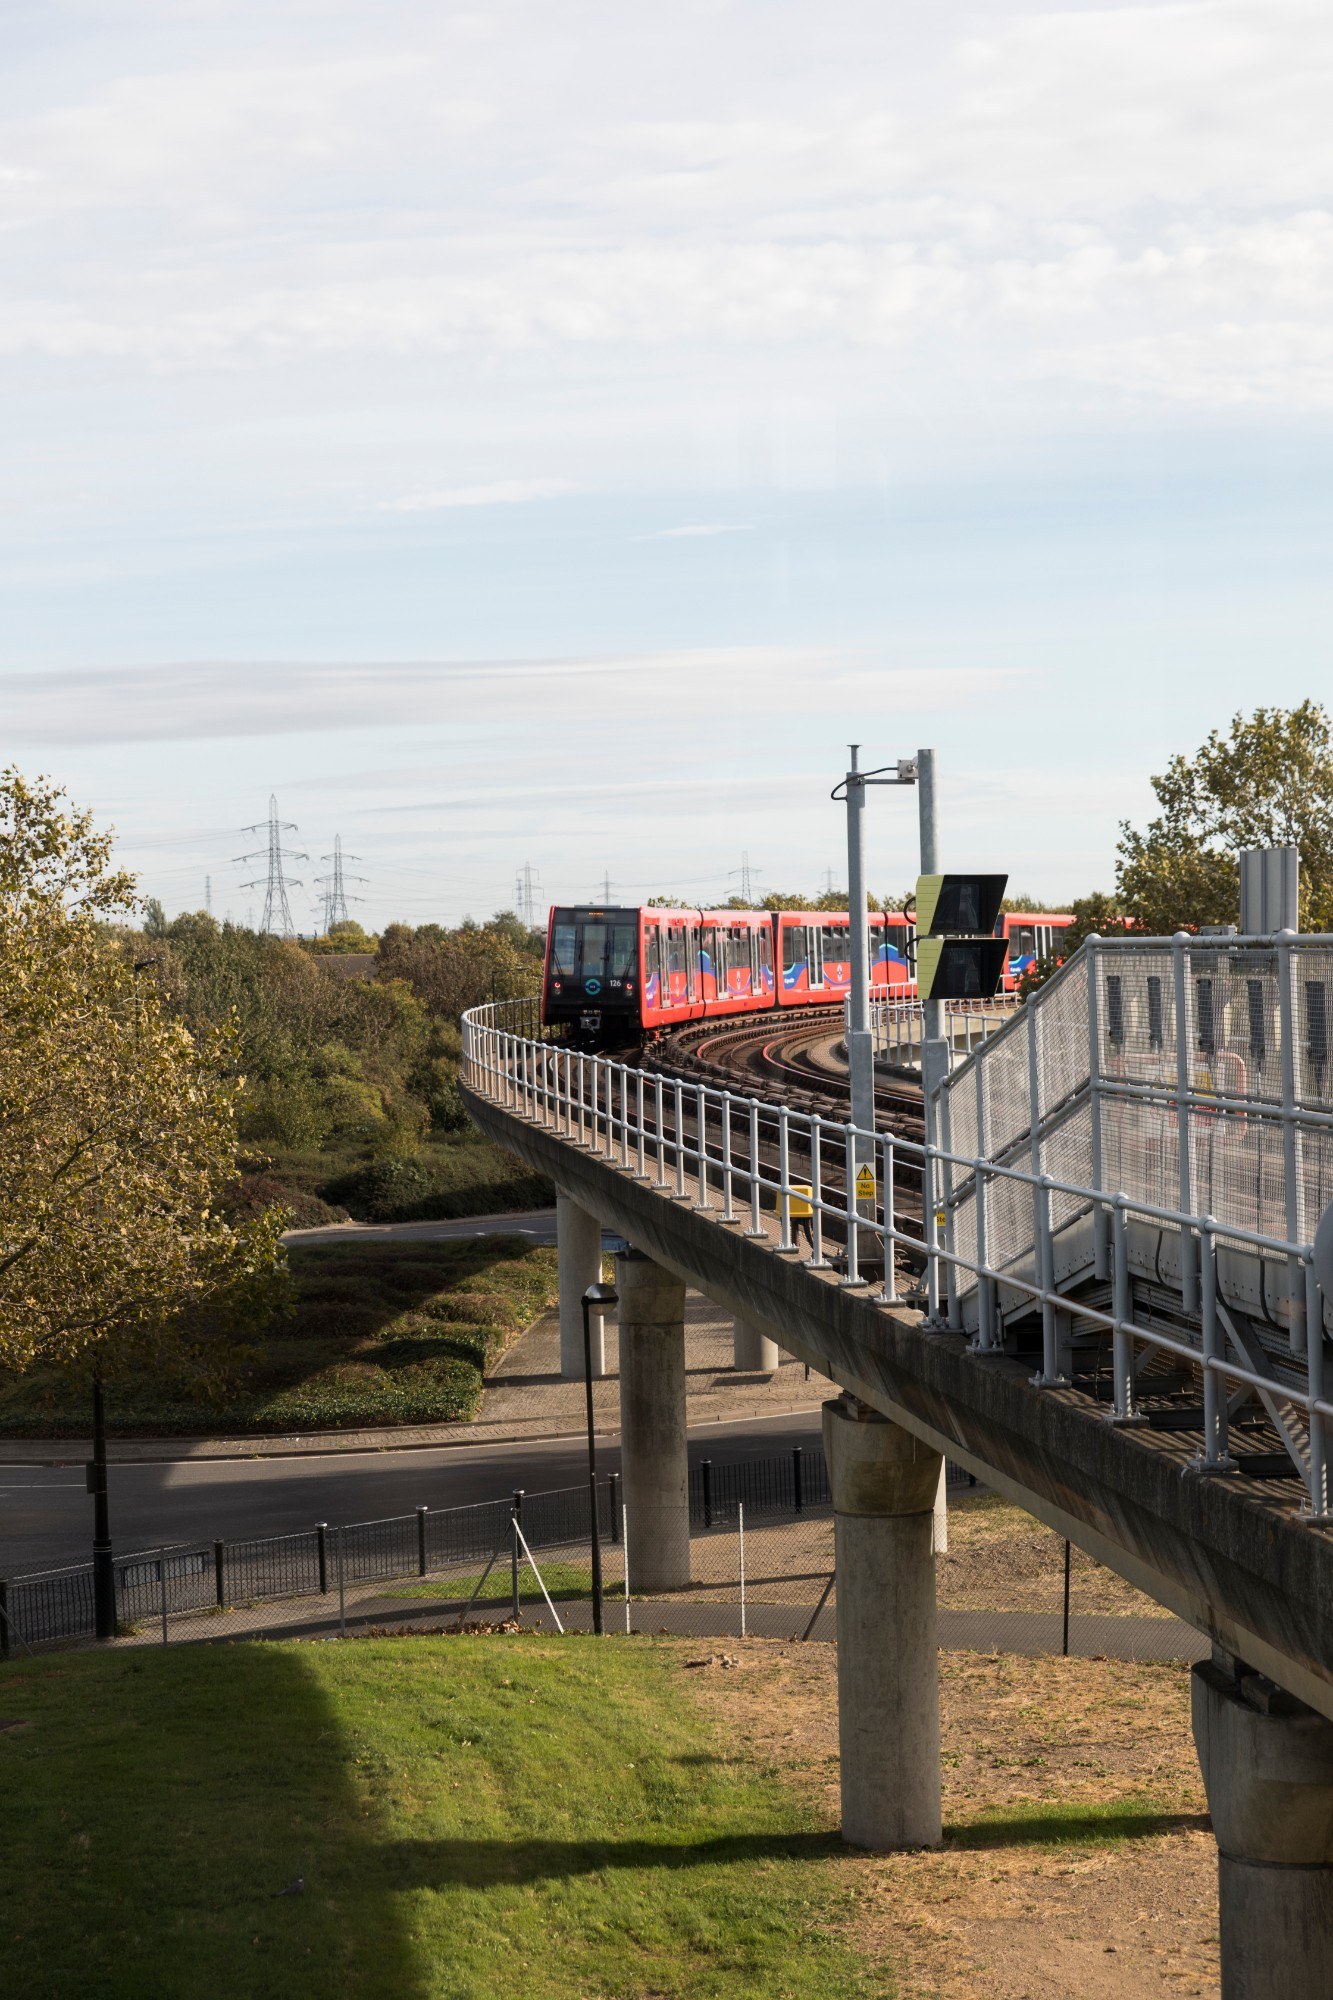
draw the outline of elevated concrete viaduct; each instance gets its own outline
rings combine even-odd
[[[840,1384],[845,1394],[825,1411],[825,1438],[836,1517],[843,1826],[849,1841],[877,1849],[936,1843],[941,1833],[931,1517],[945,1454],[1212,1638],[1215,1662],[1196,1677],[1196,1733],[1220,1839],[1225,2000],[1282,1992],[1285,2000],[1329,2000],[1333,1975],[1333,1557],[1330,1537],[1257,1482],[1189,1473],[1190,1438],[1110,1423],[1104,1406],[1070,1387],[1034,1385],[1031,1367],[949,1331],[926,1330],[921,1315],[781,1249],[777,1217],[756,1204],[724,1223],[717,1195],[679,1161],[671,1178],[643,1171],[643,1148],[602,1142],[595,1114],[587,1128],[479,1062],[465,1072],[466,1107],[480,1131],[553,1181],[569,1208],[622,1235],[635,1249],[620,1262],[625,1478],[641,1517],[630,1558],[687,1579],[689,1554],[683,1503],[684,1371],[676,1362],[684,1283],[697,1287],[760,1337],[774,1342]]]

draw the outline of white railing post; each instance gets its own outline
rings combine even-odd
[[[749,1109],[750,1226],[746,1233],[749,1238],[761,1238],[765,1236],[761,1216],[761,1184],[759,1150],[759,1107],[756,1100],[751,1099]]]
[[[664,1105],[664,1084],[662,1076],[658,1074],[655,1079],[655,1111],[657,1176],[655,1185],[660,1190],[668,1185],[666,1175],[666,1151]]]
[[[1127,1329],[1131,1314],[1131,1289],[1128,1258],[1127,1205],[1125,1193],[1121,1191],[1115,1195],[1112,1206],[1112,1312],[1116,1323],[1113,1332],[1113,1410],[1115,1421],[1129,1423],[1135,1416],[1134,1391],[1133,1344]]]
[[[978,1165],[974,1172],[974,1206],[978,1276],[978,1329],[977,1344],[979,1351],[990,1352],[996,1347],[996,1303],[994,1280],[981,1274],[989,1264],[988,1194],[989,1178],[983,1165]],[[990,1158],[988,1102],[985,1084],[985,1066],[979,1062],[974,1067],[977,1158],[983,1163]],[[965,1015],[970,1037],[971,1013]]]
[[[723,1202],[722,1221],[733,1224],[737,1219],[733,1203],[732,1136],[731,1126],[732,1100],[730,1092],[723,1090],[721,1098],[722,1134],[721,1163]]]
[[[674,1126],[676,1177],[676,1198],[686,1198],[687,1192],[685,1181],[685,1149],[683,1115],[683,1084],[677,1080],[674,1085]]]
[[[713,1206],[710,1198],[708,1184],[708,1164],[706,1142],[706,1098],[704,1085],[700,1083],[695,1086],[695,1106],[699,1191],[699,1198],[693,1207],[698,1211],[710,1211]]]
[[[1192,1133],[1189,1102],[1192,1065],[1185,953],[1188,940],[1184,933],[1178,933],[1172,940],[1175,1019],[1179,1210],[1183,1217],[1192,1214]],[[1183,1224],[1180,1231],[1180,1272],[1182,1303],[1188,1313],[1198,1308],[1198,1287],[1192,1240]]]
[[[620,1069],[621,1148],[621,1167],[628,1168],[630,1164],[630,1109],[629,1070],[627,1065],[621,1064]]]
[[[812,1209],[811,1228],[812,1244],[810,1257],[807,1262],[810,1269],[829,1269],[829,1260],[824,1257],[823,1244],[822,1119],[817,1113],[811,1117],[811,1205]]]
[[[1100,994],[1101,959],[1098,940],[1092,936],[1086,942],[1087,966],[1091,1164],[1091,1186],[1098,1194],[1104,1187],[1102,1133]],[[1093,1208],[1094,1250],[1094,1274],[1100,1281],[1108,1277],[1107,1217],[1104,1205],[1099,1201]]]
[[[1318,1406],[1324,1400],[1324,1360],[1323,1303],[1312,1260],[1306,1260],[1305,1267],[1307,1356],[1307,1387],[1310,1398],[1309,1421],[1310,1470],[1309,1477],[1309,1505],[1311,1518],[1322,1521],[1329,1519],[1329,1499],[1326,1454],[1325,1420]]]
[[[882,1238],[884,1262],[884,1279],[880,1293],[875,1296],[875,1303],[891,1305],[897,1302],[895,1255],[895,1239],[896,1225],[894,1180],[895,1160],[895,1147],[893,1134],[885,1132],[881,1139],[882,1209]]]
[[[642,1181],[647,1179],[645,1148],[645,1075],[640,1068],[637,1072],[636,1099],[637,1144],[637,1178]]]
[[[927,1142],[922,1149],[923,1235],[926,1257],[927,1321],[934,1326],[939,1325],[939,1260],[938,1253],[940,1217],[936,1187],[936,1162],[934,1146]]]
[[[1230,1469],[1234,1463],[1228,1453],[1228,1413],[1225,1381],[1211,1362],[1224,1358],[1217,1306],[1217,1251],[1214,1219],[1211,1215],[1203,1218],[1200,1234],[1200,1292],[1201,1338],[1203,1357],[1204,1446],[1200,1464],[1208,1470]]]
[[[855,1184],[857,1168],[856,1155],[857,1128],[849,1122],[845,1129],[846,1214],[847,1224],[846,1274],[841,1282],[844,1287],[859,1286],[862,1282],[859,1272],[859,1229],[860,1223]]]
[[[786,1105],[782,1105],[778,1112],[779,1132],[779,1192],[780,1238],[777,1248],[781,1251],[791,1251],[796,1248],[791,1235],[789,1153],[789,1113]]]
[[[1057,1310],[1053,1297],[1053,1259],[1050,1212],[1051,1177],[1042,1174],[1035,1188],[1037,1218],[1036,1263],[1037,1280],[1041,1289],[1042,1337],[1042,1371],[1033,1381],[1039,1386],[1058,1386],[1065,1381],[1059,1369]]]
[[[1308,1238],[1302,1227],[1301,1153],[1296,1114],[1296,1012],[1293,988],[1292,938],[1288,935],[1277,939],[1280,1024],[1282,1051],[1281,1067],[1285,1213],[1287,1240],[1294,1245]],[[1292,1353],[1298,1356],[1306,1351],[1305,1302],[1304,1278],[1298,1257],[1288,1259],[1289,1342]]]

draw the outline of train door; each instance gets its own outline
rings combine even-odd
[[[676,923],[668,926],[667,941],[666,991],[664,995],[664,1005],[674,1008],[687,1004],[690,990],[690,983],[687,970],[686,933],[683,924]]]
[[[772,924],[766,924],[756,932],[759,985],[758,990],[763,997],[770,998],[774,995],[773,933]]]
[[[812,991],[822,988],[824,984],[823,953],[823,934],[822,927],[813,923],[806,926],[807,954],[809,973],[809,986]]]
[[[644,961],[643,1010],[645,1015],[658,1009],[663,1003],[662,977],[661,926],[655,921],[644,926]]]

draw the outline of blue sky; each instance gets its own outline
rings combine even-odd
[[[606,872],[625,894],[724,895],[745,850],[767,886],[812,886],[839,863],[839,812],[827,801],[851,735],[880,763],[932,742],[940,753],[947,861],[1007,868],[1015,886],[1061,899],[1111,880],[1117,820],[1149,810],[1148,774],[1242,706],[1333,695],[1329,656],[1333,430],[1333,16],[1311,4],[1039,6],[713,0],[661,9],[490,0],[490,5],[10,1],[0,93],[0,423],[0,686],[6,758],[54,774],[120,830],[125,858],[169,908],[250,909],[238,833],[274,792],[312,857],[342,841],[362,859],[366,921],[452,919],[511,901],[516,868],[531,861],[550,897],[586,896]],[[872,813],[872,882],[898,891],[915,875],[911,798],[886,792]],[[309,923],[315,861],[293,903]]]

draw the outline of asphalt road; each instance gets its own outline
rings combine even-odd
[[[315,1522],[348,1523],[410,1512],[422,1502],[436,1509],[506,1496],[517,1486],[534,1491],[574,1484],[586,1478],[586,1449],[579,1439],[276,1459],[187,1461],[110,1466],[109,1482],[113,1538],[119,1551],[219,1538],[228,1540],[306,1530]],[[63,1467],[0,1466],[0,1576],[89,1560],[92,1522],[82,1463]],[[690,1433],[690,1463],[709,1457],[722,1462],[764,1456],[819,1441],[820,1413],[814,1408],[808,1414],[697,1426]],[[599,1470],[619,1470],[619,1442],[599,1443]]]

